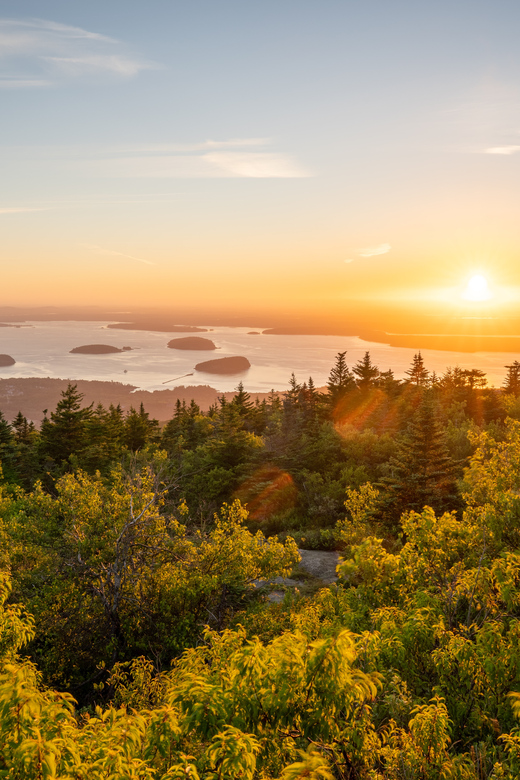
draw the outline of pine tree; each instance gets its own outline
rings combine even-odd
[[[148,443],[157,441],[159,437],[159,425],[158,421],[154,419],[150,419],[149,414],[145,410],[142,402],[138,412],[132,407],[127,415],[124,425],[124,444],[131,450],[135,452],[144,448]]]
[[[240,381],[236,389],[236,393],[231,402],[231,403],[238,412],[243,421],[244,425],[248,430],[254,428],[255,408],[254,404],[251,400],[250,394],[245,391],[243,383]]]
[[[348,391],[355,387],[355,382],[352,374],[346,363],[345,355],[346,351],[337,354],[335,364],[331,370],[327,383],[329,404],[333,407],[343,398]]]
[[[427,386],[429,373],[427,369],[424,366],[424,362],[421,353],[419,352],[414,355],[411,367],[405,373],[410,377],[408,381],[410,383],[419,386]]]
[[[458,508],[460,504],[457,492],[455,476],[455,465],[448,452],[444,432],[436,405],[430,392],[425,392],[418,408],[403,438],[399,444],[397,454],[389,460],[390,473],[381,480],[381,513],[385,520],[396,524],[404,511],[412,510],[420,512],[426,504],[431,507],[438,513]]]
[[[389,369],[385,372],[380,372],[379,376],[376,383],[379,388],[392,398],[398,396],[401,385],[401,382],[395,378],[392,369]]]
[[[5,418],[0,410],[0,465],[2,469],[3,478],[9,481],[14,480],[15,476],[14,469],[15,454],[16,450],[14,437],[12,427]]]
[[[369,352],[366,350],[364,357],[356,363],[352,370],[353,374],[357,377],[356,382],[357,387],[362,391],[366,391],[375,385],[377,379],[380,373],[378,368],[372,364]]]
[[[517,396],[520,395],[520,362],[516,360],[510,365],[504,366],[509,370],[503,384],[504,392]]]
[[[92,415],[92,405],[86,407],[82,406],[84,395],[77,390],[77,386],[69,383],[56,407],[55,411],[51,413],[50,420],[45,416],[41,426],[41,433],[42,447],[45,454],[57,464],[68,462],[71,456],[81,457],[82,452],[88,444],[87,437],[88,422]]]

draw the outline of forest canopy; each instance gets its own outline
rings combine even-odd
[[[352,368],[339,352],[325,393],[292,377],[284,397],[255,403],[241,384],[231,402],[223,398],[207,412],[179,402],[170,420],[162,426],[141,407],[125,413],[118,407],[87,406],[72,384],[38,430],[20,413],[11,424],[0,416],[1,497],[0,720],[0,774],[15,778],[331,778],[373,780],[456,778],[517,778],[520,773],[520,390],[516,360],[501,391],[488,388],[480,372],[448,369],[442,377],[431,376],[418,353],[404,383],[373,365],[369,353]],[[337,581],[328,586],[302,571],[298,549],[338,550]],[[286,595],[279,601],[268,597],[274,582]]]

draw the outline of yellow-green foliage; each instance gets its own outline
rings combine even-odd
[[[300,634],[285,634],[268,645],[246,638],[243,630],[219,634],[207,631],[205,646],[187,652],[160,682],[161,702],[152,708],[133,709],[128,702],[138,703],[139,688],[150,683],[146,674],[135,674],[132,681],[114,678],[121,700],[128,699],[121,707],[96,708],[92,714],[75,714],[73,697],[44,689],[32,664],[14,658],[14,646],[4,656],[0,671],[0,776],[30,780],[50,780],[56,778],[98,779],[199,777],[204,780],[235,778],[273,777],[281,771],[286,779],[304,775],[327,780],[332,777],[329,765],[344,766],[346,752],[362,767],[374,742],[366,715],[378,688],[378,675],[368,675],[355,668],[356,653],[354,638],[346,631],[334,638],[310,642]],[[309,744],[316,746],[306,753]]]
[[[0,579],[0,776],[17,780],[121,780],[125,779],[260,780],[516,780],[520,775],[520,567],[520,424],[511,422],[504,442],[482,433],[464,481],[467,507],[460,518],[451,512],[437,516],[430,507],[402,515],[400,540],[382,539],[371,519],[378,493],[368,484],[347,494],[349,517],[336,530],[345,547],[338,584],[319,592],[313,599],[294,597],[248,616],[245,610],[254,579],[288,573],[298,556],[294,543],[282,544],[245,530],[245,509],[237,502],[221,509],[208,533],[190,531],[184,505],[173,518],[164,513],[161,490],[147,469],[130,479],[117,470],[108,481],[78,473],[57,481],[55,499],[39,490],[2,501],[4,539],[9,549],[16,594],[28,594],[37,613],[35,626],[22,609],[9,601],[9,577]],[[69,610],[77,610],[70,625],[80,632],[102,626],[110,649],[119,649],[99,694],[111,693],[111,703],[81,713],[70,696],[45,687],[34,665],[18,656],[21,648],[36,633],[35,647],[59,666],[59,654],[68,652],[71,663],[81,666],[85,645],[66,645],[73,633],[58,634]],[[173,657],[168,630],[175,634],[175,647],[181,648],[190,629],[213,620],[213,628],[197,634],[199,641],[160,673],[143,650],[152,628],[169,661]],[[219,631],[235,608],[241,608],[245,625],[256,627],[263,639],[242,627]],[[42,638],[42,626],[49,632],[47,645]]]
[[[55,499],[38,487],[32,493],[4,502],[5,534],[8,539],[16,597],[23,599],[37,620],[38,662],[56,685],[69,686],[93,675],[99,662],[111,663],[144,654],[162,657],[165,663],[197,639],[205,623],[221,628],[229,617],[255,589],[254,580],[287,575],[300,558],[292,538],[281,544],[275,538],[266,540],[262,533],[251,534],[243,524],[248,514],[238,501],[221,508],[208,532],[191,531],[185,522],[186,506],[179,506],[178,518],[163,511],[164,492],[149,467],[132,476],[116,468],[109,481],[80,471],[57,480]]]

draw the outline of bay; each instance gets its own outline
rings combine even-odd
[[[286,389],[293,371],[298,382],[307,381],[311,375],[317,387],[325,385],[338,352],[347,351],[347,363],[351,367],[369,350],[373,362],[383,371],[391,368],[397,378],[404,379],[417,350],[364,341],[357,337],[276,335],[262,334],[259,327],[226,328],[200,324],[209,331],[200,335],[213,341],[218,349],[211,351],[184,351],[168,349],[168,341],[184,334],[110,329],[107,321],[91,322],[77,321],[35,322],[0,328],[0,353],[11,355],[17,361],[14,366],[0,368],[0,378],[29,377],[45,377],[76,380],[118,381],[145,390],[161,390],[183,385],[209,385],[220,391],[233,391],[240,380],[249,392],[266,392]],[[516,359],[516,354],[495,352],[465,353],[430,350],[422,350],[425,366],[440,375],[449,367],[476,368],[485,371],[490,385],[500,387],[506,374],[506,366]],[[195,371],[194,365],[207,360],[241,354],[249,359],[252,367],[241,375],[224,376]],[[70,350],[78,346],[103,343],[120,348],[130,346],[132,351],[102,355],[70,354]],[[249,331],[258,331],[259,335],[251,335]]]

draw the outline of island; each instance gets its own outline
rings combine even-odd
[[[6,367],[14,365],[16,363],[15,359],[10,356],[11,355],[4,354],[0,354],[0,367]]]
[[[133,348],[127,346],[119,348],[110,345],[100,344],[90,344],[77,347],[70,350],[70,354],[90,354],[94,355],[105,354],[120,353],[125,351],[129,351]]]
[[[212,340],[200,337],[187,337],[183,338],[178,338],[170,340],[167,345],[169,349],[188,350],[215,350],[217,347]]]
[[[240,373],[249,369],[252,366],[247,358],[240,356],[232,356],[203,362],[196,365],[195,370],[207,373],[226,375],[231,375]]]

